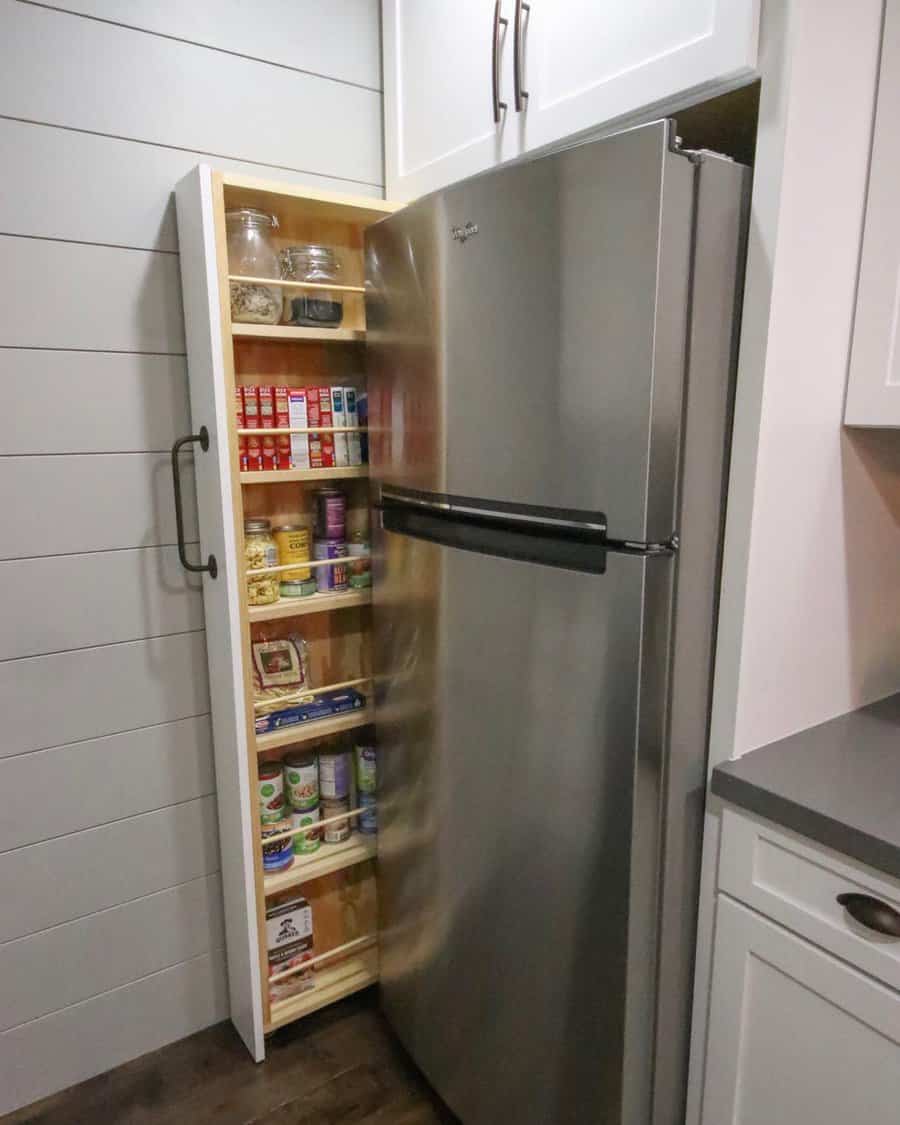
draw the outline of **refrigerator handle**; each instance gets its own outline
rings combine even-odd
[[[521,113],[530,94],[523,87],[522,71],[524,47],[524,36],[522,12],[530,13],[530,4],[520,0],[516,0],[514,23],[514,104],[516,113]]]
[[[501,0],[495,0],[493,24],[492,51],[492,85],[493,119],[495,126],[501,122],[501,111],[507,110],[507,103],[500,100],[500,46],[501,26],[505,29],[508,24],[508,20],[501,16]]]

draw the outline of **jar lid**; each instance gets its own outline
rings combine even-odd
[[[296,531],[307,530],[306,524],[296,523],[294,524],[279,524],[272,529],[276,532],[292,532]]]
[[[270,520],[262,518],[245,518],[244,523],[244,529],[245,533],[257,533],[270,531]]]
[[[286,256],[305,258],[312,262],[334,265],[338,263],[334,248],[318,244],[288,246],[283,251]]]
[[[282,771],[281,763],[276,762],[271,763],[262,763],[259,768],[258,773],[259,778],[264,779],[273,778],[279,775]]]
[[[255,208],[240,208],[225,212],[226,223],[234,225],[243,225],[253,227],[269,227],[276,230],[279,224],[276,216]]]

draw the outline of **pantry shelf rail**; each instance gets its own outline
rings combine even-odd
[[[353,426],[324,426],[314,427],[260,428],[251,429],[243,428],[237,428],[237,436],[251,436],[260,437],[299,434],[317,434],[324,433],[328,434],[343,433],[367,433],[367,427]]]
[[[273,710],[275,704],[280,708],[290,704],[306,702],[317,696],[343,690],[363,684],[372,682],[372,677],[368,676],[331,684],[318,688],[305,688],[296,692],[279,696],[275,699],[255,701],[254,706],[255,711]]]
[[[371,814],[376,805],[363,808],[359,807],[346,813],[319,820],[307,827],[288,830],[282,833],[266,837],[265,842],[267,846],[303,835],[316,832],[325,827],[348,820],[356,818],[364,814]]]
[[[332,284],[239,275],[229,275],[229,281],[254,285],[273,286],[289,289],[364,294],[365,290],[364,286]]]
[[[267,978],[269,983],[275,983],[296,975],[325,962],[340,956],[348,955],[353,952],[360,952],[375,945],[377,941],[377,934],[368,934],[340,945],[331,950],[304,961],[297,965]]]
[[[295,561],[287,564],[281,564],[270,567],[246,569],[245,573],[248,577],[272,573],[284,572],[290,570],[295,570],[300,567],[307,568],[347,565],[349,556],[342,556],[331,559]]]

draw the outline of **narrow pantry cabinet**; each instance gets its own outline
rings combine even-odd
[[[751,80],[756,66],[759,17],[759,0],[639,0],[626,4],[594,0],[467,0],[449,5],[438,0],[383,0],[386,174],[388,195],[407,200],[481,171],[514,156],[557,143],[576,134],[615,128],[665,113]]]
[[[308,755],[323,754],[345,753],[350,738],[371,746],[370,590],[365,586],[368,503],[363,426],[352,419],[312,413],[364,395],[363,230],[395,208],[378,200],[345,198],[224,174],[201,164],[179,184],[176,193],[186,325],[193,434],[172,449],[177,503],[179,449],[192,447],[199,507],[200,546],[179,544],[186,564],[202,570],[214,733],[231,1017],[254,1059],[263,1059],[265,1034],[377,980],[375,835],[360,831],[362,801],[351,771],[344,770],[349,796],[337,809],[316,809],[317,823],[301,815],[279,821],[280,762],[290,752]],[[288,247],[326,247],[312,254],[316,269],[339,263],[340,273],[323,282],[304,270],[281,281],[271,268],[252,277],[229,266],[225,213],[244,209],[250,223],[264,223],[271,258]],[[316,513],[344,528],[359,546],[358,583],[321,579],[348,567],[345,553],[323,537],[323,552],[309,550]],[[253,559],[252,521],[266,521],[292,539],[290,565],[280,563],[271,539],[260,560]],[[296,939],[312,913],[312,941],[273,967],[268,953],[273,927]],[[270,302],[254,323],[231,321],[245,290]],[[288,420],[240,414],[243,401],[291,404]],[[266,912],[291,902],[290,913],[266,925]],[[336,487],[338,499],[316,496],[316,489]],[[298,420],[294,408],[310,411]]]

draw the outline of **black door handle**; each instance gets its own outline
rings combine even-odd
[[[837,900],[859,924],[873,931],[883,935],[900,938],[900,913],[887,903],[868,895],[856,893],[842,893],[837,896]]]
[[[202,451],[207,451],[209,447],[209,435],[206,427],[202,426],[199,433],[181,437],[173,444],[171,453],[178,553],[181,564],[188,572],[208,572],[212,579],[217,578],[218,568],[215,556],[210,554],[206,563],[201,565],[192,563],[186,557],[185,546],[179,456],[182,447],[192,443],[198,443]]]

